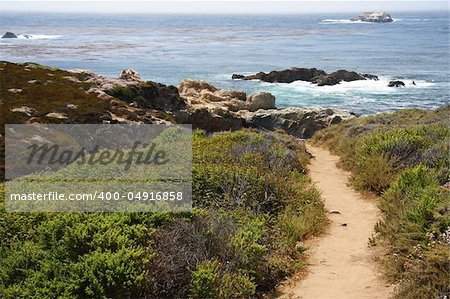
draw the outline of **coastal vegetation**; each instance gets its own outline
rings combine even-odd
[[[333,152],[341,156],[341,166],[352,172],[352,183],[358,190],[380,194],[379,207],[382,213],[382,217],[375,227],[376,233],[369,243],[385,245],[388,253],[381,259],[389,279],[399,285],[396,298],[444,298],[450,294],[450,176],[450,105],[431,111],[412,109],[352,119],[318,132],[313,139],[314,143],[327,146]]]
[[[161,123],[187,122],[205,130],[195,130],[193,138],[193,211],[180,213],[159,212],[149,213],[7,213],[4,209],[4,185],[0,186],[0,298],[238,298],[259,297],[274,290],[282,280],[305,266],[304,241],[322,232],[327,223],[324,206],[316,188],[311,184],[307,169],[310,157],[301,141],[291,136],[308,138],[315,133],[314,143],[326,146],[342,157],[340,166],[352,172],[352,182],[357,190],[381,195],[379,206],[383,214],[369,243],[387,248],[387,254],[382,258],[388,278],[399,285],[397,298],[437,298],[449,295],[450,201],[449,187],[450,163],[449,105],[434,111],[408,110],[356,118],[352,115],[329,109],[312,109],[294,108],[251,111],[251,106],[275,107],[270,94],[246,95],[243,91],[222,90],[202,81],[183,81],[178,88],[144,80],[135,71],[125,70],[119,78],[109,78],[85,71],[69,72],[32,63],[19,64],[0,62],[1,78],[1,118],[3,123]],[[4,170],[4,125],[0,129],[0,167]]]
[[[193,192],[194,210],[190,213],[175,214],[162,212],[152,213],[5,213],[3,197],[0,215],[0,297],[5,298],[140,298],[144,297],[167,298],[238,298],[249,297],[272,291],[281,280],[304,266],[303,249],[298,243],[321,232],[326,224],[325,211],[318,192],[310,183],[306,168],[309,158],[303,145],[285,133],[264,133],[248,130],[208,135],[202,131],[195,131],[193,142]]]

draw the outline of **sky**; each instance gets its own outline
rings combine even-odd
[[[337,12],[357,12],[377,10],[394,11],[417,11],[448,10],[449,6],[449,1],[387,1],[382,0],[376,1],[340,1],[336,0],[332,1],[305,1],[301,0],[293,1],[261,1],[257,0],[243,1],[234,0],[222,1],[193,1],[183,0],[173,1],[169,0],[163,1],[147,1],[143,0],[139,1],[110,1],[40,1],[36,0],[28,1],[17,0],[13,1],[0,0],[0,12],[5,11],[56,12],[111,13],[147,13],[166,14],[170,13],[177,14],[254,14],[316,13]]]

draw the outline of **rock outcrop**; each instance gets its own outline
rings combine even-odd
[[[369,74],[360,74],[353,71],[341,70],[328,74],[325,71],[314,68],[291,68],[280,71],[272,71],[269,73],[260,72],[253,75],[246,76],[237,74],[232,74],[232,79],[251,80],[260,80],[264,82],[275,83],[291,83],[295,81],[305,81],[317,84],[318,86],[333,85],[339,84],[342,80],[347,82],[359,80],[378,80],[377,76]]]
[[[175,115],[175,120],[177,123],[188,124],[192,124],[193,129],[200,129],[204,130],[208,132],[231,131],[239,130],[245,126],[245,123],[243,118],[228,110],[223,109],[219,108],[203,107],[190,107],[189,109],[176,112]]]
[[[140,75],[136,70],[132,69],[128,69],[122,71],[119,77],[120,79],[136,81],[142,81],[142,79]]]
[[[186,99],[190,107],[196,107],[219,108],[236,112],[242,110],[248,110],[255,111],[259,109],[275,109],[275,97],[269,93],[263,93],[247,96],[244,91],[219,89],[207,82],[194,80],[182,80],[178,86],[178,90],[182,98]]]
[[[365,79],[367,78],[362,75],[352,71],[340,70],[337,71],[332,73],[324,76],[322,76],[314,80],[314,84],[315,83],[319,86],[331,85],[335,85],[341,82],[342,81],[348,82],[360,80],[367,80]],[[369,75],[372,76],[374,75]]]
[[[143,81],[137,71],[129,69],[122,72],[119,78],[113,78],[105,77],[89,71],[83,70],[71,70],[72,73],[83,76],[84,81],[93,85],[88,92],[97,93],[99,98],[104,99],[113,98],[117,98],[130,104],[134,107],[145,109],[150,109],[174,112],[186,108],[187,104],[185,100],[180,97],[178,90],[175,86],[167,86],[163,84],[150,81]]]
[[[315,132],[330,125],[339,123],[343,120],[355,117],[348,112],[342,110],[318,108],[284,108],[286,109],[272,110],[261,110],[251,113],[243,113],[239,114],[244,118],[247,127],[262,128],[268,130],[274,130],[281,129],[285,131],[289,134],[303,139],[312,137]]]
[[[173,122],[173,115],[165,111],[134,107],[130,104],[123,101],[102,91],[101,87],[107,89],[108,85],[102,86],[101,82],[109,80],[89,71],[82,71],[70,72],[32,63],[17,64],[19,63],[0,62],[0,68],[3,76],[17,78],[12,81],[5,81],[2,91],[1,103],[2,107],[2,122],[7,123],[88,123],[92,124],[111,123],[168,123]],[[110,83],[118,79],[111,78]],[[120,78],[119,82],[127,82]],[[175,94],[179,94],[173,86]],[[178,97],[178,101],[185,102]],[[162,94],[161,99],[166,97]]]
[[[119,78],[104,77],[89,71],[77,70],[65,71],[29,63],[21,64],[0,62],[0,67],[5,76],[16,76],[18,80],[6,82],[2,103],[5,109],[4,118],[5,123],[89,123],[93,124],[104,123],[186,123],[209,132],[236,130],[247,127],[269,130],[281,129],[298,138],[309,138],[316,130],[352,117],[350,113],[338,110],[315,108],[316,109],[298,108],[275,109],[275,98],[272,94],[263,92],[247,96],[244,91],[220,89],[205,81],[183,80],[177,88],[150,81],[144,81],[135,70],[125,70]],[[40,98],[41,93],[48,95],[44,99]]]
[[[262,92],[260,93],[251,95],[247,98],[248,106],[248,110],[251,111],[256,111],[260,109],[274,109],[275,107],[275,97],[271,94],[266,92]]]
[[[17,38],[17,35],[15,33],[11,32],[7,32],[1,37],[4,38]]]
[[[323,70],[319,70],[315,68],[294,68],[296,67],[280,71],[272,71],[269,73],[260,72],[253,75],[245,76],[237,74],[232,74],[232,79],[255,80],[260,80],[264,82],[275,83],[291,83],[295,81],[311,81],[315,78],[327,75]]]
[[[378,23],[382,23],[393,22],[393,20],[390,14],[382,11],[383,12],[365,12],[361,14],[358,18],[352,19],[352,21],[374,22]]]
[[[405,85],[406,84],[402,81],[396,80],[392,80],[394,81],[390,81],[388,84],[388,87],[404,87]]]
[[[205,81],[183,80],[178,87],[181,96],[187,99],[189,109],[175,113],[176,122],[185,123],[191,123],[193,127],[205,130],[209,132],[228,130],[235,130],[245,127],[249,127],[268,130],[282,129],[288,133],[299,138],[310,138],[315,131],[338,122],[353,117],[350,113],[338,110],[318,108],[297,108],[275,109],[275,98],[272,94],[264,92],[247,96],[244,91],[228,90],[222,90]],[[347,79],[345,75],[337,75]]]

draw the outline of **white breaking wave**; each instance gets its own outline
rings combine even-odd
[[[353,24],[358,23],[365,24],[369,24],[372,22],[366,22],[358,20],[342,19],[325,19],[320,22],[323,24]]]
[[[325,19],[320,22],[322,24],[372,24],[375,22],[368,22],[359,20],[343,19]],[[402,19],[393,18],[393,22],[396,22],[404,20]]]
[[[423,80],[401,79],[405,83],[405,87],[388,87],[388,82],[395,79],[384,77],[380,77],[378,81],[372,80],[360,80],[349,82],[344,82],[331,86],[318,86],[309,82],[301,81],[297,81],[290,83],[268,83],[262,82],[263,85],[270,86],[276,84],[277,88],[292,90],[302,93],[310,94],[314,96],[329,95],[336,95],[334,96],[357,94],[373,95],[392,94],[406,91],[409,89],[419,89],[432,87],[436,83],[428,82]],[[416,85],[411,82],[415,81]]]
[[[21,34],[16,36],[18,37],[16,38],[21,39],[39,40],[50,39],[57,39],[63,37],[60,35],[51,35],[33,34]]]

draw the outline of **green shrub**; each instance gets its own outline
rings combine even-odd
[[[205,261],[197,264],[197,269],[192,273],[191,294],[192,298],[217,298],[216,283],[218,272],[218,261]]]
[[[236,273],[238,274],[225,273],[219,280],[219,294],[218,298],[224,298],[222,299],[233,298],[249,298],[255,295],[256,287],[248,275],[242,274]]]
[[[7,213],[0,206],[0,298],[27,298],[35,296],[41,298],[188,298],[249,298],[273,290],[280,281],[304,265],[301,261],[302,251],[296,248],[297,242],[320,232],[326,222],[324,208],[317,190],[311,186],[306,170],[308,159],[303,145],[287,135],[245,130],[231,133],[220,133],[208,136],[204,132],[196,131],[193,137],[193,212],[180,214],[162,213]],[[159,138],[173,142],[178,136],[173,128],[165,131]]]

